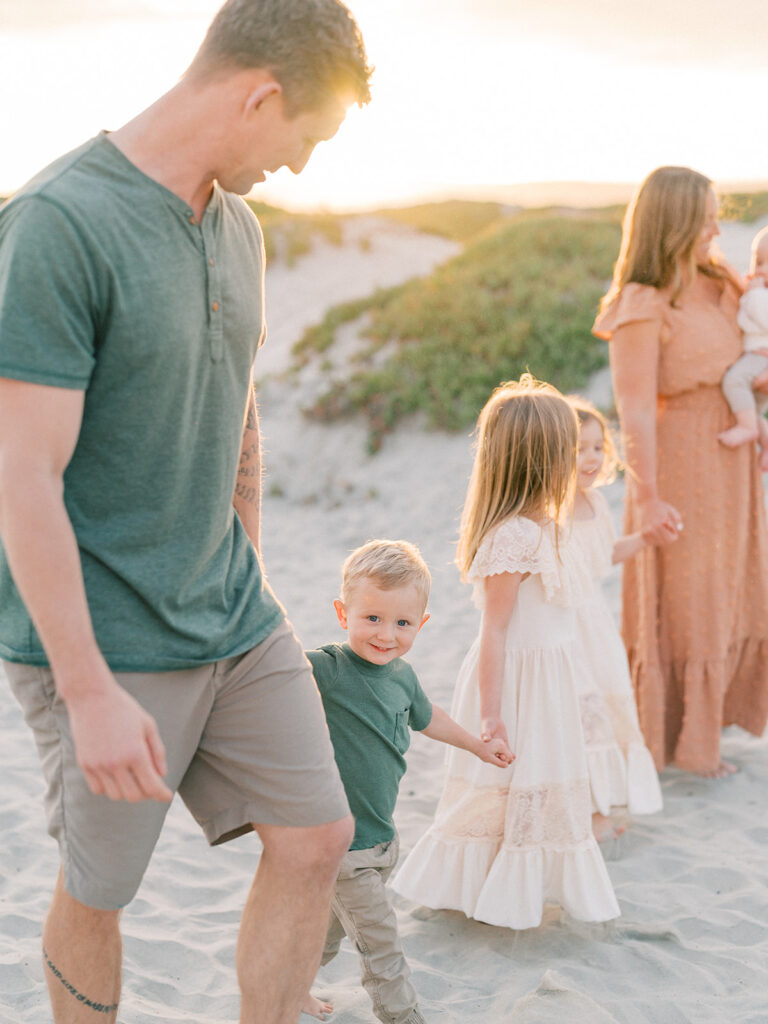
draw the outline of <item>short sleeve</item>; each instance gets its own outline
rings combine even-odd
[[[542,529],[534,522],[522,517],[514,517],[491,530],[482,541],[468,573],[468,580],[475,583],[488,576],[515,572],[536,574],[553,570],[555,556],[550,544],[543,535]]]
[[[326,648],[305,651],[305,655],[308,659],[311,665],[316,684],[321,695],[328,691],[336,678],[338,671],[337,660],[332,651]]]
[[[413,696],[409,716],[409,725],[412,730],[420,732],[427,728],[431,721],[433,712],[431,703],[421,686],[414,672],[413,676],[414,682]]]
[[[37,195],[10,201],[0,212],[0,376],[80,390],[87,387],[95,365],[96,333],[96,268],[82,237],[66,213],[53,203]]]
[[[598,315],[592,329],[593,334],[606,341],[611,341],[615,332],[621,327],[631,323],[647,321],[663,321],[667,303],[657,288],[632,282],[625,285],[621,292],[605,310]]]

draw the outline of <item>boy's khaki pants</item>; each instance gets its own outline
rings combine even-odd
[[[411,971],[404,957],[397,929],[396,916],[385,885],[397,862],[399,845],[397,837],[390,842],[381,844],[369,849],[349,851],[342,862],[335,886],[330,922],[321,964],[325,965],[336,956],[345,933],[355,947],[360,957],[362,983],[371,998],[376,1017],[385,1024],[427,1024],[417,1006],[418,999],[410,978]]]

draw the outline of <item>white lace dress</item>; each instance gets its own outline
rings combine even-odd
[[[592,490],[587,497],[595,515],[589,519],[574,520],[567,544],[590,578],[591,585],[585,598],[576,607],[578,655],[588,671],[579,677],[579,700],[586,747],[593,809],[607,815],[613,806],[626,806],[631,814],[652,814],[662,809],[662,799],[657,772],[640,730],[626,652],[617,626],[600,582],[610,573],[615,534],[608,502],[599,491]]]
[[[545,902],[557,903],[575,918],[596,922],[617,917],[620,911],[599,849],[591,831],[590,791],[578,703],[574,605],[584,587],[575,567],[558,563],[552,525],[542,528],[527,518],[515,518],[498,525],[483,541],[471,568],[476,603],[482,607],[484,577],[507,572],[531,573],[521,584],[507,632],[502,714],[516,759],[512,767],[502,771],[457,748],[448,748],[444,787],[432,825],[410,853],[393,881],[393,888],[407,898],[433,908],[456,909],[477,920],[520,930],[539,925]],[[470,732],[479,735],[478,638],[470,649],[459,672],[451,715]]]

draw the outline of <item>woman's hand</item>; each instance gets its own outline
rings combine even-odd
[[[640,530],[646,543],[656,545],[664,545],[676,541],[683,528],[682,518],[677,510],[670,504],[658,498],[653,498],[641,502],[639,507],[640,511]]]

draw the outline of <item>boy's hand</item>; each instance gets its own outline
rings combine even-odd
[[[479,755],[483,761],[497,766],[503,768],[509,767],[514,760],[516,755],[512,752],[505,741],[498,738],[484,741]]]

